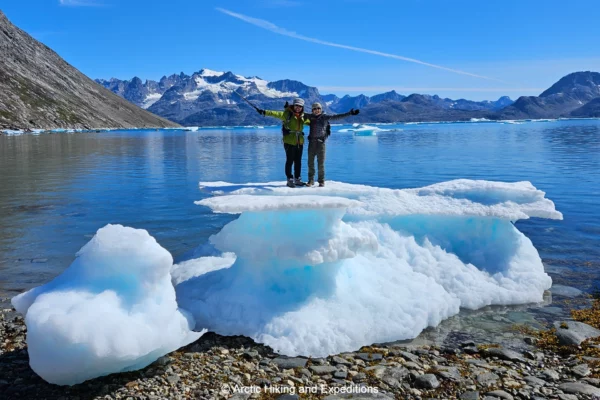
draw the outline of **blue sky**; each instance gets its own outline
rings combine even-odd
[[[323,0],[319,2],[304,0],[202,0],[9,0],[0,6],[11,21],[53,49],[70,63],[92,78],[140,78],[158,80],[161,76],[182,72],[189,74],[204,68],[275,80],[289,78],[317,87],[323,93],[371,95],[394,89],[403,94],[418,93],[438,94],[444,97],[480,100],[497,98],[501,96],[537,95],[564,75],[579,70],[600,71],[599,30],[600,0],[492,0]]]

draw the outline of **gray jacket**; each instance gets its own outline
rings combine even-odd
[[[308,138],[309,141],[318,139],[325,140],[327,135],[327,126],[329,121],[337,120],[345,118],[351,115],[351,112],[346,112],[348,113],[331,115],[323,114],[318,115],[306,113],[304,115],[304,119],[308,119],[310,122],[310,132]]]

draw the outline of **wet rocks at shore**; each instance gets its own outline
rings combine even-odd
[[[209,332],[196,342],[159,359],[143,370],[105,376],[72,387],[47,384],[29,368],[26,344],[26,328],[22,317],[7,308],[0,315],[0,392],[5,393],[7,399],[188,399],[274,399],[323,398],[331,400],[347,398],[358,399],[388,399],[399,398],[416,399],[439,398],[480,399],[589,399],[600,395],[600,364],[594,360],[586,361],[575,355],[565,356],[533,348],[523,352],[469,341],[444,348],[396,344],[372,346],[324,358],[288,357],[277,354],[269,347],[258,344],[245,336],[225,337]]]

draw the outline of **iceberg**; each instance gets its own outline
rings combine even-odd
[[[374,126],[359,124],[354,123],[352,128],[348,128],[339,130],[339,132],[343,133],[352,132],[357,136],[376,136],[378,132],[383,132],[392,131],[389,129],[382,129]]]
[[[288,188],[281,182],[236,184],[224,182],[201,182],[200,186],[207,196],[195,203],[218,213],[237,214],[238,218],[227,224],[204,245],[214,249],[209,257],[199,257],[174,266],[178,305],[192,314],[196,331],[206,329],[225,335],[247,335],[285,355],[324,356],[357,349],[364,345],[413,338],[426,328],[435,326],[461,309],[476,309],[490,305],[510,305],[542,302],[544,292],[552,283],[532,242],[515,227],[515,221],[531,218],[563,219],[552,202],[529,182],[509,183],[460,179],[420,188],[397,190],[329,181],[324,188]]]
[[[14,297],[12,303],[18,312],[24,315],[27,328],[27,342],[31,368],[47,382],[62,385],[73,385],[95,377],[143,368],[162,356],[194,341],[205,332],[192,332],[193,321],[189,315],[178,307],[170,273],[173,263],[172,255],[163,248],[145,231],[117,225],[108,225],[97,231],[96,235],[79,251],[75,260],[65,271],[51,282]]]

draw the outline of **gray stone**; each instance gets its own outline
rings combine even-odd
[[[572,368],[571,371],[573,374],[581,378],[588,376],[591,372],[590,369],[587,364],[581,364]]]
[[[524,379],[529,385],[535,387],[540,386],[544,386],[548,383],[547,382],[541,379],[537,378],[533,376],[526,376],[528,377],[524,377]]]
[[[418,363],[420,362],[420,360],[418,356],[411,353],[404,351],[400,351],[399,354],[400,356],[413,362]]]
[[[314,365],[323,365],[327,364],[327,361],[325,359],[321,358],[311,358],[311,364]]]
[[[309,369],[311,372],[317,375],[323,375],[330,374],[334,373],[337,369],[336,367],[332,366],[323,365],[320,365],[316,366],[310,366]]]
[[[394,367],[392,368],[388,368],[386,369],[382,378],[380,378],[383,382],[391,387],[397,388],[401,388],[403,380],[409,375],[409,371],[403,367]]]
[[[292,369],[300,367],[305,367],[307,362],[307,358],[294,358],[282,357],[278,357],[270,361],[279,367],[279,369]]]
[[[578,400],[578,398],[576,395],[570,394],[558,394],[559,399],[562,400]]]
[[[386,368],[383,375],[384,377],[388,377],[401,381],[407,377],[409,373],[408,369],[402,366],[398,366],[400,367],[392,367]]]
[[[497,390],[493,391],[486,393],[486,396],[491,396],[496,397],[501,399],[510,400],[514,400],[513,396],[510,394],[502,390]]]
[[[576,288],[570,286],[558,285],[554,285],[550,288],[550,292],[551,291],[553,296],[556,295],[571,298],[580,296],[584,293],[582,291]]]
[[[555,371],[551,369],[544,369],[546,370],[542,371],[541,375],[548,380],[554,381],[558,381],[560,379],[560,375]]]
[[[373,361],[382,360],[383,356],[382,354],[376,353],[366,353],[362,352],[364,353],[359,353],[355,356],[358,358],[368,362]]]
[[[600,336],[600,330],[596,329],[589,325],[578,321],[557,321],[553,324],[556,329],[556,335],[559,339],[559,343],[563,345],[580,345],[584,340]],[[565,323],[568,328],[561,328]]]
[[[564,383],[558,386],[559,389],[566,393],[571,394],[584,394],[589,395],[600,396],[600,388],[595,387],[584,383],[578,382],[571,382],[569,383]]]
[[[600,379],[594,378],[584,378],[583,381],[585,381],[592,385],[596,386],[596,387],[600,386]]]
[[[334,356],[333,358],[332,356],[332,363],[336,365],[342,365],[351,366],[352,364],[352,362],[348,360],[338,356]]]
[[[436,366],[436,369],[435,374],[445,379],[447,379],[456,382],[460,381],[462,378],[462,374],[461,376],[460,372],[457,367],[441,366]]]
[[[488,357],[498,357],[499,359],[516,362],[526,362],[522,355],[514,351],[506,349],[500,348],[488,348],[483,351],[483,354]]]
[[[434,389],[440,386],[439,382],[434,374],[425,374],[417,377],[415,381],[415,385],[417,388],[428,389]]]
[[[163,366],[168,364],[172,362],[172,359],[168,356],[163,356],[159,358],[154,362],[159,365],[163,365]]]
[[[494,384],[498,381],[499,377],[499,376],[494,373],[488,372],[477,375],[476,380],[483,386],[488,386]]]
[[[355,383],[356,382],[362,381],[366,380],[366,374],[361,372],[361,373],[356,374],[352,379]]]
[[[413,370],[420,369],[421,367],[420,365],[416,363],[411,361],[412,362],[407,362],[403,365],[406,367]]]
[[[468,391],[463,393],[462,393],[459,398],[461,400],[479,400],[480,396],[478,391]]]
[[[284,394],[278,397],[277,396],[277,400],[299,400],[299,395],[291,394]]]
[[[179,382],[180,381],[180,377],[178,375],[172,374],[170,375],[168,375],[166,379],[170,384],[175,384]]]
[[[337,379],[346,379],[348,374],[348,372],[347,371],[343,371],[339,370],[335,372],[333,376]]]

